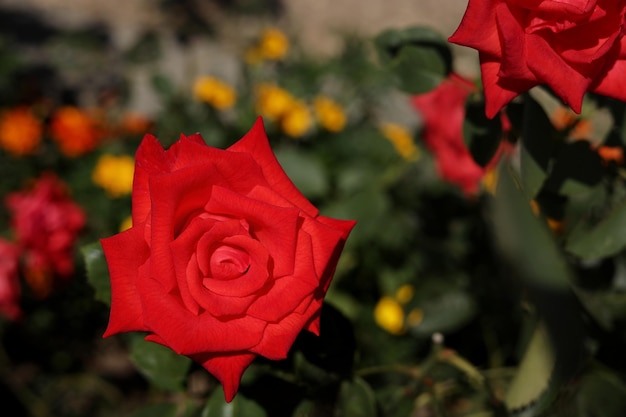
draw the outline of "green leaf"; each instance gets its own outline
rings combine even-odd
[[[220,385],[211,395],[206,404],[205,408],[202,410],[201,417],[267,417],[267,414],[263,408],[255,402],[238,393],[230,403],[227,403],[224,398],[224,393],[222,388]]]
[[[573,229],[569,235],[565,247],[566,251],[577,256],[583,260],[592,260],[614,255],[626,247],[626,235],[624,231],[626,227],[626,205],[622,205],[615,208],[601,221],[597,224],[591,227],[587,224],[583,222],[579,222]]]
[[[548,388],[551,375],[554,368],[555,360],[554,351],[547,331],[543,323],[538,323],[520,364],[508,390],[505,397],[505,403],[510,410],[515,410],[526,409],[531,405],[536,405],[536,401],[545,393]]]
[[[451,68],[452,56],[451,51],[447,41],[439,32],[424,26],[415,26],[400,30],[391,29],[383,32],[377,36],[374,40],[376,46],[382,59],[386,61],[392,60],[404,46],[421,46],[436,49],[445,61],[448,68]]]
[[[377,410],[375,396],[371,387],[360,377],[355,377],[350,381],[344,381],[341,385],[337,402],[338,414],[344,417],[373,417],[377,416]]]
[[[398,79],[400,89],[411,94],[419,94],[429,92],[438,86],[447,76],[447,70],[445,61],[437,51],[433,49],[414,46],[405,46],[399,52],[392,62],[390,68],[396,75]]]
[[[300,191],[309,198],[315,198],[324,196],[328,190],[328,182],[324,168],[318,160],[314,158],[309,154],[305,154],[294,149],[281,148],[275,151],[276,156],[284,170]]]
[[[81,252],[85,262],[88,281],[95,291],[95,299],[96,299],[110,305],[111,301],[111,289],[108,268],[101,244],[98,241],[90,244],[86,245],[81,248]]]
[[[130,358],[142,374],[148,378],[151,383],[161,389],[172,391],[177,391],[181,389],[191,362],[189,358],[177,354],[167,347],[151,342],[145,341],[141,336],[135,336],[132,341],[131,346],[131,354]]]
[[[434,333],[439,332],[444,333],[456,330],[473,318],[477,310],[476,304],[473,298],[466,292],[452,289],[446,292],[430,297],[423,303],[417,304],[423,314],[423,319],[415,326],[410,329],[410,332],[421,337],[429,337]]]
[[[545,112],[539,104],[528,96],[526,96],[524,111],[522,131],[521,164],[521,179],[524,192],[530,200],[535,197],[542,186],[549,173],[551,159],[556,149],[557,144],[555,140],[556,135],[556,131]]]
[[[596,417],[622,417],[626,408],[626,386],[616,374],[608,370],[598,368],[584,375],[575,395],[574,402],[577,416],[583,417],[592,415]]]
[[[401,30],[389,30],[382,33],[375,38],[374,42],[378,50],[383,63],[396,75],[401,89],[412,94],[424,93],[433,89],[445,78],[451,70],[452,64],[452,54],[448,43],[438,32],[426,27],[417,26]]]
[[[552,235],[544,221],[533,214],[529,202],[517,186],[511,168],[508,164],[500,164],[498,186],[494,203],[494,231],[500,248],[518,270],[520,278],[527,283],[539,288],[562,290],[569,288],[570,272],[561,252]]]

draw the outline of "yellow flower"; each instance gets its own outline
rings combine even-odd
[[[0,120],[0,146],[12,154],[20,156],[32,154],[40,143],[42,138],[42,124],[40,120],[36,118],[28,108],[20,107],[2,113]]]
[[[411,327],[413,327],[417,326],[422,323],[422,322],[424,318],[424,312],[420,308],[416,308],[412,310],[411,310],[407,316],[407,325]]]
[[[228,109],[233,107],[237,98],[235,90],[228,84],[223,81],[211,76],[201,76],[195,82],[193,88],[193,93],[196,98],[207,103],[218,110]]]
[[[378,302],[374,310],[374,317],[377,324],[382,328],[391,334],[398,335],[404,333],[404,313],[400,304],[394,299],[388,296],[384,296]]]
[[[275,85],[267,83],[264,83],[257,86],[256,91],[257,99],[256,103],[257,111],[267,118],[269,120],[274,121],[280,119],[290,108],[293,104],[295,100],[289,92]]]
[[[131,228],[133,224],[132,220],[132,216],[127,216],[122,222],[120,225],[119,231],[122,232]]]
[[[244,61],[249,65],[254,65],[258,64],[262,61],[263,57],[261,56],[261,52],[259,48],[257,47],[249,47],[251,48],[247,49],[244,57]]]
[[[289,49],[289,42],[285,34],[281,31],[275,28],[268,28],[263,33],[259,42],[258,49],[258,53],[262,58],[270,60],[280,60],[285,57]]]
[[[134,162],[133,158],[127,155],[116,156],[105,154],[100,157],[92,173],[92,181],[97,185],[103,188],[110,197],[119,197],[131,193],[134,171]]]
[[[396,292],[395,297],[398,302],[402,304],[406,304],[407,303],[413,298],[414,294],[414,288],[413,286],[409,284],[405,284],[400,287]]]
[[[343,108],[330,98],[323,96],[319,96],[314,99],[313,104],[317,119],[323,128],[331,132],[339,132],[345,127],[347,118]]]
[[[301,101],[295,101],[285,114],[283,116],[280,121],[281,128],[284,133],[293,138],[298,138],[304,135],[310,128],[312,124],[312,115],[307,105]]]
[[[382,134],[392,143],[398,154],[408,161],[416,161],[419,157],[419,151],[415,144],[411,135],[408,130],[401,126],[393,123],[382,123],[381,128]]]
[[[497,167],[493,167],[486,172],[482,179],[482,184],[484,189],[490,194],[495,195],[497,187],[498,181],[498,172]]]

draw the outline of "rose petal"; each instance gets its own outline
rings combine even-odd
[[[142,303],[146,307],[144,311],[144,322],[147,329],[161,337],[175,352],[187,355],[209,351],[214,352],[225,352],[241,350],[245,350],[257,344],[267,324],[251,317],[232,318],[226,321],[222,321],[205,312],[197,316],[188,311],[178,297],[172,295],[158,282],[148,277],[142,277],[137,284]]]
[[[220,318],[225,317],[225,320],[229,320],[234,316],[242,316],[258,295],[254,293],[244,296],[226,296],[214,293],[202,285],[204,279],[200,274],[196,262],[195,254],[190,261],[187,271],[187,281],[190,292],[195,302],[199,304],[204,310],[215,317]],[[238,283],[238,279],[231,283],[233,291],[237,291]]]
[[[193,360],[201,364],[204,368],[218,379],[222,384],[226,401],[231,402],[238,390],[242,375],[246,368],[249,366],[256,356],[255,354],[234,352],[226,355],[219,355],[208,353],[195,354],[190,356]]]
[[[295,260],[293,250],[296,243],[296,237],[299,218],[299,210],[295,208],[290,208],[275,206],[236,194],[222,187],[213,187],[213,196],[204,207],[206,211],[213,214],[222,214],[246,219],[250,227],[250,232],[267,250],[274,261],[273,270],[273,277],[277,277],[292,274]]]
[[[270,323],[265,330],[260,343],[249,350],[272,360],[280,360],[286,358],[287,355],[296,338],[311,317],[297,314],[291,314],[286,317],[277,323]]]
[[[249,308],[247,312],[248,315],[270,322],[278,322],[291,313],[306,299],[311,300],[314,292],[320,285],[314,271],[315,266],[313,258],[314,256],[311,238],[308,234],[302,232],[299,236],[296,252],[298,261],[293,275],[283,277],[274,281],[273,286],[260,296]]]
[[[494,56],[500,56],[502,50],[498,31],[495,22],[496,22],[495,13],[497,4],[502,0],[486,0],[478,2],[474,1],[469,1],[466,11],[458,28],[447,41],[476,49]]]
[[[146,269],[149,252],[149,248],[144,240],[142,231],[144,224],[140,224],[123,232],[100,241],[109,267],[111,287],[111,307],[108,325],[103,337],[107,337],[117,333],[131,331],[147,331],[143,321],[143,310],[137,286],[138,274],[143,273]]]
[[[254,155],[255,160],[259,165],[271,189],[275,190],[303,211],[312,216],[317,215],[318,211],[316,207],[298,190],[286,174],[276,158],[271,148],[265,132],[262,118],[259,117],[252,128],[237,142],[227,149],[228,151],[235,152],[241,152],[247,154]]]
[[[502,79],[498,77],[500,65],[496,58],[480,53],[479,55],[480,59],[481,75],[483,85],[485,90],[486,116],[491,119],[496,116],[502,107],[503,107],[520,94],[538,85],[538,82],[525,81],[521,80]]]

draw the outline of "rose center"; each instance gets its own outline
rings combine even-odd
[[[228,280],[236,278],[246,273],[250,265],[250,257],[248,253],[238,248],[227,245],[223,245],[216,248],[210,256],[210,268],[211,278],[223,280]]]

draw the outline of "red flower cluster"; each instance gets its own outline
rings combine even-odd
[[[26,278],[36,296],[45,297],[52,290],[55,277],[67,278],[73,273],[74,267],[72,251],[73,245],[86,220],[84,212],[69,196],[65,186],[54,176],[48,175],[42,177],[36,182],[31,190],[11,193],[6,197],[6,205],[12,214],[11,225],[14,230],[19,248],[24,257]]]
[[[480,181],[485,173],[485,169],[477,164],[472,157],[464,142],[463,135],[463,123],[465,116],[465,106],[468,96],[477,90],[473,83],[453,73],[449,78],[445,80],[435,89],[427,93],[417,95],[412,98],[412,103],[423,119],[423,129],[422,138],[435,157],[436,165],[440,175],[443,179],[460,187],[466,195],[475,194],[479,189]]]
[[[481,70],[486,99],[486,112],[488,117],[493,118],[501,108],[518,95],[540,84],[547,85],[575,111],[580,113],[584,92],[591,91],[626,101],[626,37],[626,0],[469,0],[468,7],[459,27],[449,40],[455,43],[477,49],[480,53]]]
[[[102,240],[111,278],[112,299],[109,323],[105,336],[128,331],[147,331],[146,339],[169,347],[179,354],[188,356],[203,366],[223,383],[226,400],[231,401],[239,386],[241,375],[258,354],[273,359],[283,359],[302,328],[318,334],[322,302],[332,278],[342,248],[354,223],[325,217],[299,192],[283,171],[272,152],[260,118],[249,133],[225,151],[209,147],[199,135],[184,136],[166,151],[152,135],[146,135],[137,152],[132,198],[133,227],[119,234]]]

